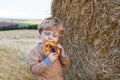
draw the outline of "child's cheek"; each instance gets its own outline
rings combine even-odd
[[[57,44],[58,39],[56,38],[54,40]]]
[[[48,37],[46,36],[45,35],[44,40],[48,40]]]

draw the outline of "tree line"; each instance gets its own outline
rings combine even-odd
[[[4,26],[0,26],[0,31],[9,30],[15,30],[28,29],[32,29],[36,30],[38,25],[29,25],[21,26],[18,24],[11,24],[13,25]]]

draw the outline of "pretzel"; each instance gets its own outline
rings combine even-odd
[[[53,52],[54,54],[55,52],[58,56],[57,44],[53,41],[44,41],[43,46],[43,52],[44,52],[46,56]]]

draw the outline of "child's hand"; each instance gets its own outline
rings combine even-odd
[[[58,58],[58,55],[55,53],[50,53],[48,56],[48,57],[52,63],[53,62]]]
[[[60,44],[57,44],[58,52],[62,58],[63,57],[65,56],[64,49]]]

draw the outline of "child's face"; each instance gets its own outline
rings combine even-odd
[[[55,30],[43,30],[40,35],[42,40],[42,42],[47,41],[53,41],[57,43],[58,41],[59,35],[57,31]]]

